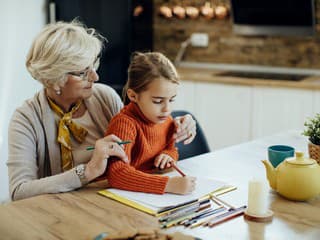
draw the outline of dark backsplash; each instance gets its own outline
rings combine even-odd
[[[222,20],[215,19],[207,20],[202,17],[195,19],[179,19],[175,18],[167,19],[159,16],[159,7],[162,5],[174,6],[176,4],[191,5],[199,7],[205,4],[206,0],[185,0],[181,1],[171,0],[154,0],[154,50],[163,52],[172,59],[174,59],[178,51],[181,42],[185,41],[192,33],[196,32],[207,33],[209,36],[209,44],[208,48],[197,48],[189,46],[186,51],[183,60],[187,61],[238,64],[249,64],[269,66],[286,67],[312,68],[315,69],[320,68],[320,0],[315,0],[316,7],[316,35],[309,37],[286,37],[264,36],[245,37],[233,34],[232,29],[232,21],[230,17]],[[213,1],[226,4],[230,8],[230,4],[228,0]]]

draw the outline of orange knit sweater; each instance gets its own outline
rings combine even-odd
[[[151,174],[152,169],[154,169],[154,161],[155,157],[162,153],[170,155],[174,160],[178,160],[178,154],[173,137],[175,126],[172,117],[170,117],[164,122],[159,124],[155,124],[149,121],[143,114],[135,103],[131,102],[120,111],[110,122],[106,134],[114,134],[123,140],[129,140],[133,142],[125,145],[125,151],[128,157],[130,164],[118,160],[114,158],[109,161],[107,171],[107,177],[111,187],[127,190],[151,193],[163,194],[168,180],[168,176],[163,176]]]

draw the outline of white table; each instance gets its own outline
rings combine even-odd
[[[81,189],[83,190],[60,194],[48,194],[10,203],[0,206],[0,239],[44,239],[48,240],[53,239],[92,239],[101,232],[117,233],[129,228],[150,227],[155,228],[160,227],[156,218],[112,200],[96,194],[97,189]],[[320,197],[308,202],[295,202],[287,200],[270,190],[268,197],[269,208],[274,211],[274,217],[272,223],[260,223],[247,221],[241,216],[211,228],[201,227],[189,229],[180,226],[164,230],[169,233],[179,231],[205,239],[216,239],[257,240],[264,239],[281,240],[320,239]],[[235,205],[240,205],[247,202],[248,181],[254,177],[265,177],[265,170],[261,160],[266,158],[268,145],[283,144],[290,145],[302,151],[307,152],[307,140],[298,132],[292,131],[224,149],[179,162],[180,167],[188,174],[198,176],[207,176],[236,185],[238,189],[230,193],[223,195],[223,199]]]
[[[280,144],[293,146],[296,150],[303,151],[307,156],[307,139],[301,135],[301,132],[295,131],[291,131],[234,146],[179,162],[179,166],[188,174],[196,176],[206,176],[218,179],[229,183],[238,187],[237,190],[224,195],[222,198],[228,202],[237,205],[247,204],[248,183],[253,177],[266,179],[265,167],[260,160],[267,158],[267,150],[268,146]],[[320,196],[308,202],[297,202],[286,200],[270,189],[268,199],[269,207],[274,213],[274,217],[272,223],[260,223],[247,221],[242,216],[211,228],[199,227],[193,229],[189,229],[182,227],[177,227],[167,230],[169,232],[179,231],[206,239],[286,239],[320,239]]]

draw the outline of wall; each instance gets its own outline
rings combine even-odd
[[[163,52],[172,59],[174,59],[178,51],[181,42],[185,41],[193,32],[199,32],[208,33],[210,42],[208,48],[198,48],[188,47],[183,60],[190,61],[220,63],[247,64],[286,67],[315,68],[320,68],[320,29],[318,24],[316,36],[310,37],[243,37],[233,34],[232,29],[232,22],[230,17],[223,20],[211,19],[213,20],[207,20],[202,17],[195,19],[179,19],[175,18],[167,19],[159,16],[159,6],[163,5],[172,6],[178,4],[186,6],[191,5],[199,7],[203,5],[207,0],[199,0],[195,1],[189,0],[180,1],[176,0],[154,0],[155,9],[154,14],[154,49]],[[319,23],[320,15],[320,0],[315,0],[316,6],[316,22]],[[230,8],[229,0],[217,0],[216,2],[226,3]]]
[[[0,203],[8,199],[8,178],[6,165],[8,150],[7,134],[8,124],[14,109],[22,103],[24,99],[29,98],[41,87],[39,83],[32,79],[25,67],[25,58],[28,50],[34,37],[45,24],[46,20],[45,4],[45,0],[30,0],[26,3],[19,0],[0,0],[0,26],[1,31],[0,46],[0,72],[1,76],[0,81],[0,147]]]

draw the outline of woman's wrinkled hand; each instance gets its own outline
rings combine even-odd
[[[196,123],[195,121],[190,114],[186,114],[186,115],[178,117],[177,116],[174,120],[177,128],[175,135],[174,133],[174,137],[176,140],[176,142],[184,141],[184,144],[188,144],[192,142],[194,139],[196,135]]]
[[[88,162],[85,173],[87,179],[90,181],[103,174],[104,173],[107,166],[108,160],[110,156],[114,156],[119,158],[125,162],[128,162],[128,158],[124,150],[124,147],[119,145],[118,142],[121,142],[121,139],[114,135],[109,135],[105,137],[96,141],[93,154],[91,160]]]

